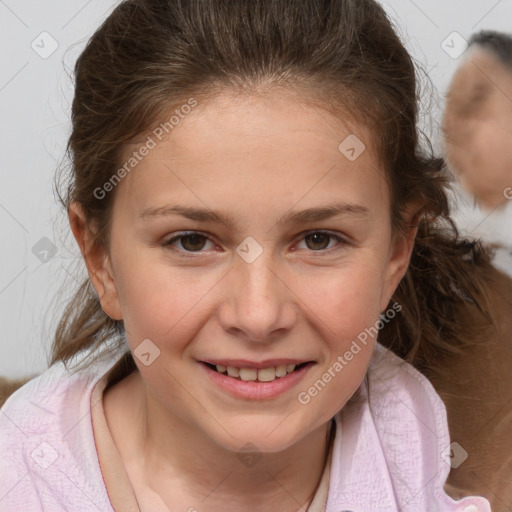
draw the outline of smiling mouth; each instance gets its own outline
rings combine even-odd
[[[206,362],[202,362],[204,365],[220,374],[234,379],[249,382],[247,381],[270,382],[282,378],[314,362],[310,361],[299,364],[294,364],[280,365],[275,367],[259,368],[261,369],[251,368],[242,368],[211,364]]]

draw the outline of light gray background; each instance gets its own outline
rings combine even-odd
[[[58,317],[66,300],[71,296],[84,272],[76,244],[70,236],[66,217],[54,194],[53,180],[58,164],[62,160],[69,130],[69,114],[73,91],[71,74],[75,59],[94,30],[106,17],[116,3],[103,0],[31,1],[0,0],[0,106],[1,110],[0,225],[0,375],[16,377],[40,372],[47,368],[49,349]],[[437,142],[436,124],[439,120],[445,89],[460,59],[451,58],[441,47],[443,40],[456,47],[459,36],[466,39],[475,31],[490,29],[512,32],[512,0],[387,0],[382,2],[396,23],[410,51],[429,73],[438,91],[439,101],[425,104],[424,109],[434,115],[434,123],[424,125]],[[53,44],[58,48],[48,56]],[[455,30],[461,36],[451,35]]]

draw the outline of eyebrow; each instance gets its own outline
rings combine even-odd
[[[343,215],[345,216],[368,217],[370,212],[368,208],[360,204],[335,203],[335,204],[311,208],[299,211],[290,211],[280,218],[276,224],[280,225],[291,224],[298,224],[326,220],[330,218]],[[139,216],[139,219],[146,221],[155,218],[171,216],[181,216],[194,221],[223,224],[233,231],[235,229],[236,221],[234,217],[224,212],[216,212],[207,208],[198,208],[179,205],[167,205],[161,207],[145,209]]]

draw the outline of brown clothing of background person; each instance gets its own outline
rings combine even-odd
[[[455,498],[474,493],[484,496],[490,501],[493,512],[509,512],[512,508],[512,279],[497,270],[488,276],[491,287],[488,310],[483,313],[476,308],[471,323],[471,327],[479,341],[459,354],[448,356],[439,361],[437,368],[429,368],[426,373],[445,404],[447,411],[451,442],[456,444],[454,450],[456,456],[445,487],[448,494]],[[493,321],[490,325],[488,317]]]
[[[508,199],[506,192],[512,185],[512,37],[501,33],[490,31],[483,31],[471,37],[465,59],[455,74],[448,92],[443,124],[445,139],[446,156],[449,164],[467,191],[475,196],[477,203],[485,210],[491,210],[504,205]]]
[[[9,379],[4,377],[0,377],[0,407],[2,406],[12,393],[13,393],[36,375],[32,375],[34,376],[24,378],[16,379]]]

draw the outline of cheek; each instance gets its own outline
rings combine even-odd
[[[376,258],[372,258],[369,250],[367,254],[358,254],[357,263],[349,264],[345,268],[331,269],[324,275],[315,279],[304,280],[299,290],[307,305],[315,314],[308,316],[312,319],[317,319],[317,327],[329,341],[331,352],[339,353],[344,351],[347,345],[369,326],[374,324],[378,319],[380,312],[380,305],[383,289],[383,262]]]
[[[334,278],[330,284],[324,288],[324,295],[317,297],[317,314],[325,320],[322,334],[328,345],[327,357],[312,380],[306,384],[299,398],[300,403],[305,404],[315,401],[319,417],[325,418],[334,415],[352,396],[362,383],[374,350],[379,328],[380,300],[382,289],[382,268],[377,260],[373,265],[354,267]]]
[[[157,260],[153,257],[139,255],[139,258],[127,258],[117,264],[116,282],[120,298],[126,332],[132,349],[144,339],[149,338],[158,345],[163,343],[165,339],[173,338],[177,341],[184,338],[184,333],[199,327],[198,315],[202,310],[203,301],[210,290],[214,289],[221,276],[216,272],[199,272],[195,270],[173,268],[162,259]]]

